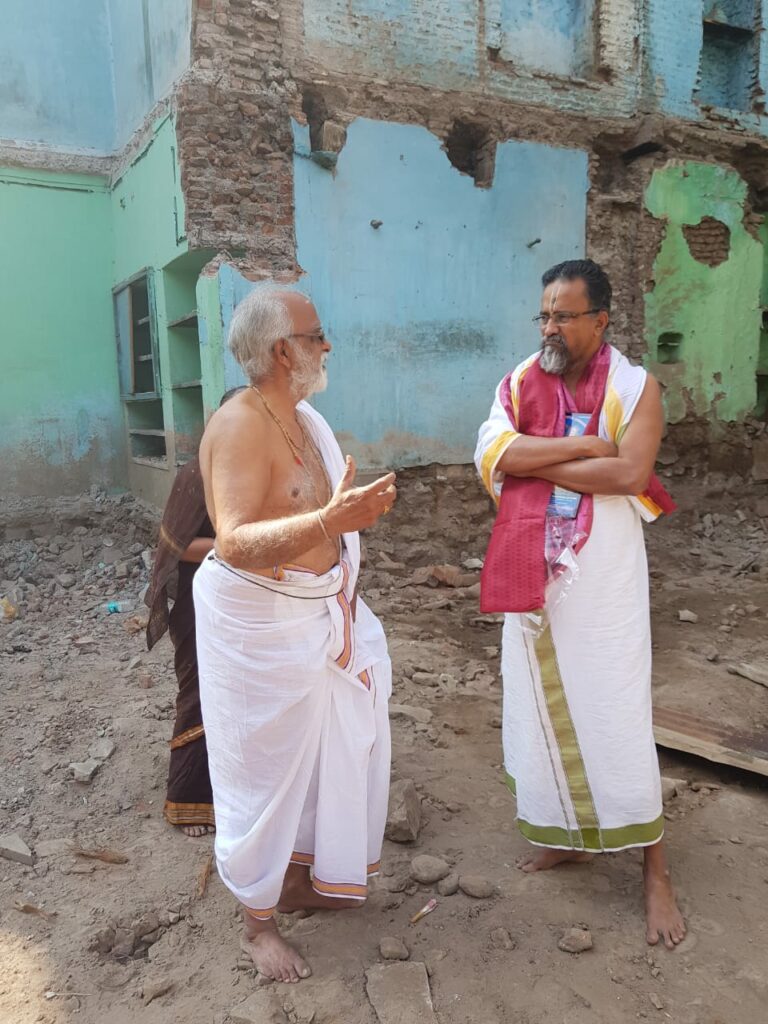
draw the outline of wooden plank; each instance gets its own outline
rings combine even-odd
[[[768,777],[768,737],[765,733],[747,732],[711,722],[684,712],[669,708],[654,707],[653,715],[655,740],[658,745],[698,756],[714,762],[730,765]]]

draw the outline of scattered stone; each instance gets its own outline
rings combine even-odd
[[[737,675],[762,686],[768,687],[768,669],[748,663],[741,663],[727,666],[727,671],[731,674]]]
[[[717,662],[719,659],[719,652],[714,645],[710,645],[703,648],[702,652],[708,661],[713,662]]]
[[[649,993],[649,999],[651,1003],[656,1009],[660,1011],[664,1009],[664,1003],[660,998],[657,993]]]
[[[43,840],[35,844],[35,853],[37,857],[44,858],[72,852],[74,848],[74,843],[72,839],[68,838],[60,838],[56,839]]]
[[[115,745],[113,741],[106,737],[101,737],[94,742],[89,749],[88,753],[90,759],[101,761],[105,761],[111,757],[115,749]]]
[[[89,784],[101,766],[102,762],[89,757],[85,762],[73,762],[68,765],[73,774],[74,780],[79,783],[85,784]]]
[[[229,1009],[227,1020],[235,1024],[284,1024],[286,1016],[282,1008],[280,999],[273,987],[256,989],[247,999],[236,1006]]]
[[[78,566],[82,564],[84,557],[82,545],[78,543],[73,545],[62,553],[61,560],[65,563],[72,566]]]
[[[663,802],[667,803],[675,797],[679,795],[681,791],[688,787],[688,782],[684,779],[674,778],[663,776],[661,778],[662,796]]]
[[[396,960],[405,961],[409,959],[410,953],[404,942],[401,939],[393,937],[383,937],[380,942],[380,952],[383,959],[388,960]]]
[[[133,671],[142,664],[142,660],[141,656],[137,655],[130,659],[126,668],[126,671]]]
[[[423,963],[408,962],[378,965],[366,970],[366,992],[380,1024],[434,1024],[436,1020],[432,1003],[426,967]]]
[[[699,619],[697,614],[687,609],[678,610],[678,615],[679,621],[689,623],[697,623]]]
[[[35,861],[35,857],[32,852],[17,833],[8,833],[0,836],[0,857],[9,860],[26,865],[34,865]]]
[[[482,570],[484,564],[482,559],[476,558],[468,558],[462,563],[462,567],[470,571],[477,571]]]
[[[73,574],[67,573],[61,573],[56,578],[57,582],[64,588],[67,589],[72,588],[76,583],[76,578]]]
[[[438,882],[437,887],[438,894],[442,896],[452,896],[458,891],[460,883],[458,873],[452,872]]]
[[[388,839],[395,842],[411,842],[417,838],[421,825],[421,800],[412,779],[402,779],[391,786],[390,795],[389,810],[385,834]]]
[[[129,564],[124,561],[116,564],[115,567],[115,579],[124,579],[129,576],[130,568]]]
[[[406,718],[422,724],[429,724],[432,720],[433,716],[431,711],[426,708],[421,708],[397,704],[389,704],[389,718]]]
[[[115,939],[111,951],[112,956],[116,958],[126,958],[131,956],[135,947],[135,936],[132,928],[119,927],[115,929]]]
[[[175,982],[170,979],[166,978],[153,983],[148,983],[143,986],[142,997],[143,1004],[146,1006],[154,1000],[172,991],[175,986]]]
[[[563,951],[568,953],[575,954],[583,952],[593,948],[593,944],[591,934],[588,930],[580,928],[571,928],[566,931],[558,942],[558,948]]]
[[[481,899],[485,899],[489,898],[494,894],[495,886],[487,879],[482,876],[476,875],[462,875],[459,879],[459,886],[464,893],[472,898]]]
[[[743,844],[743,840],[739,835],[734,835],[729,837],[729,841],[733,844],[739,845]]]
[[[438,882],[451,872],[449,864],[441,858],[429,855],[423,854],[417,856],[412,860],[410,873],[412,878],[421,884],[429,885]]]
[[[516,944],[507,930],[502,926],[491,931],[490,936],[492,944],[498,949],[511,950],[516,949]]]
[[[424,685],[432,687],[437,687],[440,683],[440,674],[421,671],[417,671],[413,673],[412,680],[416,685]]]
[[[139,674],[138,681],[139,688],[145,689],[154,688],[154,680],[151,674],[147,672],[143,672]]]

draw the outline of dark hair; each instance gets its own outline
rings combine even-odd
[[[242,385],[233,388],[227,391],[222,397],[219,404],[219,408],[237,394],[242,391],[247,390],[247,385]]]
[[[589,259],[564,261],[552,267],[542,275],[542,286],[546,287],[557,280],[566,280],[570,281],[582,279],[585,283],[590,304],[594,309],[610,311],[612,295],[612,288],[608,277],[600,265]]]

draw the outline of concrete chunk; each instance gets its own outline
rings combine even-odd
[[[398,962],[374,966],[366,971],[366,992],[380,1024],[436,1024],[426,968],[421,962]]]
[[[15,833],[11,833],[0,836],[0,857],[26,865],[34,865],[35,861],[35,857],[19,835]]]

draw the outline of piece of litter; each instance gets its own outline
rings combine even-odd
[[[14,901],[14,908],[22,913],[31,914],[41,917],[48,921],[52,920],[57,916],[57,912],[53,911],[46,911],[36,905],[19,901]]]
[[[410,924],[414,924],[437,908],[438,903],[436,899],[432,898],[414,916],[410,920]]]
[[[210,853],[201,867],[198,872],[197,877],[196,896],[200,900],[205,894],[209,878],[213,867],[214,855]]]
[[[75,855],[88,859],[93,859],[112,864],[124,864],[128,862],[129,858],[125,855],[117,851],[106,848],[95,848],[89,849],[77,847],[73,851]]]

